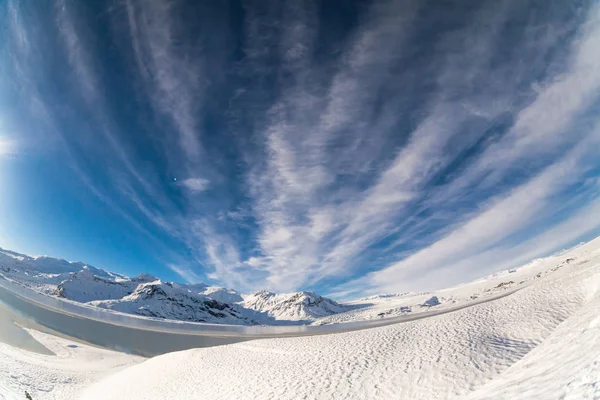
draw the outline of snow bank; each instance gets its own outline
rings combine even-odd
[[[495,398],[510,399],[523,398],[576,400],[581,399],[600,399],[600,292],[600,274],[582,282],[584,286],[584,292],[589,302],[563,323],[540,345],[493,380],[470,395],[469,400]]]

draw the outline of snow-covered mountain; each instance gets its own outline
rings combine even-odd
[[[243,301],[242,297],[239,293],[234,290],[226,288],[214,286],[208,286],[201,293],[215,300],[225,303],[238,303]]]
[[[131,278],[81,263],[46,257],[32,257],[6,250],[0,249],[0,275],[42,293],[110,310],[150,317],[210,323],[249,325],[331,324],[364,320],[395,317],[429,311],[433,306],[437,310],[466,304],[528,285],[546,274],[571,263],[571,259],[563,260],[549,272],[540,268],[540,260],[518,269],[503,271],[453,289],[432,293],[428,292],[379,295],[341,304],[312,292],[302,292],[279,294],[263,291],[243,296],[231,289],[203,284],[187,284],[164,282],[153,276],[146,274]],[[559,255],[552,260],[561,260]]]
[[[93,275],[97,277],[115,281],[128,278],[120,274],[115,273],[96,268],[80,262],[71,262],[61,259],[43,256],[29,256],[0,248],[0,274],[6,277],[38,291],[48,294],[54,294],[59,284],[64,281],[69,279],[72,273],[76,273],[86,269]]]
[[[156,281],[139,284],[132,293],[119,299],[90,301],[89,304],[102,308],[149,317],[198,322],[233,324],[253,325],[257,324],[246,311],[240,305],[218,301],[202,293],[197,293],[188,289],[183,285],[158,280]]]
[[[56,296],[84,303],[96,300],[109,300],[120,299],[130,294],[142,283],[152,282],[159,279],[144,273],[140,276],[130,279],[121,279],[117,280],[100,277],[95,275],[89,267],[84,266],[82,270],[78,272],[71,273],[69,277],[58,285],[55,294]]]
[[[199,322],[248,325],[263,324],[292,324],[312,322],[319,318],[350,310],[351,307],[341,305],[331,300],[310,292],[279,294],[263,291],[247,296],[245,300],[239,293],[231,289],[203,284],[185,284],[170,282],[164,282],[153,276],[145,274],[132,278],[93,267],[84,263],[67,261],[48,257],[32,257],[14,252],[0,249],[0,275],[43,293],[82,303],[116,311],[150,317]]]
[[[246,297],[242,304],[246,308],[266,313],[275,319],[296,321],[305,320],[311,320],[351,310],[351,307],[340,304],[334,301],[318,295],[312,292],[301,292],[282,294],[278,294],[266,291],[261,291]]]

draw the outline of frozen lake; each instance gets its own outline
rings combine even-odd
[[[37,346],[35,340],[24,330],[14,325],[13,320],[17,319],[20,325],[33,328],[38,324],[67,336],[75,338],[92,344],[111,349],[144,356],[153,356],[170,352],[194,348],[214,346],[244,341],[249,339],[241,336],[233,337],[223,337],[216,335],[200,335],[158,331],[118,325],[72,315],[38,305],[23,298],[0,286],[0,321],[2,325],[0,336],[0,341],[25,349],[40,352],[45,351]]]
[[[27,322],[23,318],[0,305],[0,342],[8,344],[12,346],[40,354],[53,355],[53,353],[35,339],[25,330],[20,327],[25,326]]]

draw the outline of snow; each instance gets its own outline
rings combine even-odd
[[[355,399],[376,398],[439,399],[443,398],[500,399],[528,398],[545,399],[591,399],[600,397],[599,356],[600,320],[598,310],[600,303],[600,239],[575,250],[570,263],[558,258],[543,260],[512,273],[510,278],[516,282],[531,279],[530,283],[511,295],[438,316],[366,330],[328,335],[263,340],[210,348],[191,350],[159,356],[109,377],[87,388],[81,395],[86,399],[168,399],[172,398],[257,399]],[[486,282],[506,278],[500,275],[443,292],[454,297],[466,296]]]
[[[128,279],[125,276],[93,267],[79,262],[70,262],[65,260],[42,256],[33,257],[0,248],[0,275],[20,283],[28,287],[46,294],[53,294],[60,283],[70,278],[71,274],[85,270],[87,270],[95,276],[111,280],[117,280]]]
[[[262,291],[246,296],[242,304],[246,308],[266,313],[271,317],[277,320],[281,320],[300,321],[304,320],[311,321],[321,317],[339,313],[350,310],[352,307],[345,306],[311,292],[302,292],[282,294],[277,294],[266,291]]]
[[[115,281],[95,276],[89,268],[85,267],[81,271],[70,274],[69,278],[58,285],[55,293],[57,296],[83,303],[96,300],[111,299],[119,299],[132,293],[140,282],[138,279],[129,281]]]
[[[432,292],[389,294],[371,296],[342,304],[353,307],[351,311],[341,313],[318,319],[312,324],[332,324],[370,320],[402,316],[408,313],[412,315],[429,311],[432,309],[425,304],[434,297],[438,299],[439,304],[435,305],[434,310],[443,310],[477,303],[483,300],[526,287],[574,262],[571,256],[566,256],[564,251],[549,257],[535,260],[521,267],[503,271],[454,287]],[[572,253],[577,251],[578,247],[571,249]]]
[[[224,303],[231,303],[229,304],[241,302],[244,300],[239,293],[234,290],[221,287],[211,286],[202,291],[201,293],[217,301]]]
[[[499,377],[480,388],[471,395],[468,399],[513,398],[600,399],[600,273],[582,281],[582,292],[585,296],[586,305],[572,315],[554,331],[550,337],[507,370]]]
[[[184,321],[251,325],[258,323],[250,319],[241,307],[234,304],[222,303],[206,295],[192,292],[183,285],[175,285],[158,281],[139,284],[132,293],[122,298],[113,300],[100,300],[88,302],[90,305],[120,312],[150,317]]]
[[[97,380],[140,362],[144,360],[143,358],[93,347],[82,343],[76,342],[33,330],[28,330],[29,334],[51,351],[55,355],[44,355],[13,347],[0,342],[0,400],[23,400],[25,391],[28,391],[34,400],[73,399],[84,388]]]

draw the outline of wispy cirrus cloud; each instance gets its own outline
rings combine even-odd
[[[583,0],[568,6],[531,7],[526,1],[504,0],[493,3],[465,2],[449,7],[434,2],[402,0],[374,1],[333,11],[326,2],[244,2],[242,9],[165,0],[118,2],[102,11],[65,0],[54,2],[51,20],[9,2],[11,70],[19,74],[38,111],[36,121],[46,120],[72,158],[72,166],[93,193],[159,242],[164,235],[175,240],[182,248],[167,250],[167,267],[189,282],[206,278],[247,291],[262,288],[285,290],[304,288],[350,293],[438,286],[455,278],[473,276],[561,245],[559,234],[582,219],[577,209],[594,209],[597,165],[593,158],[600,77],[600,38],[598,8]],[[59,51],[40,47],[41,35],[56,37]],[[67,78],[53,77],[46,71],[65,69]],[[49,59],[60,60],[60,67],[40,68]],[[577,233],[593,232],[590,220]],[[49,96],[48,81],[61,90]],[[564,244],[578,235],[564,235]]]
[[[362,254],[381,241],[407,227],[402,220],[411,221],[411,214],[430,190],[432,181],[486,134],[486,125],[503,114],[514,113],[527,98],[520,93],[526,71],[515,71],[510,56],[498,66],[492,67],[496,56],[494,49],[512,12],[520,8],[513,2],[503,2],[492,8],[484,6],[473,11],[474,21],[491,20],[491,24],[472,24],[454,32],[438,44],[441,63],[427,72],[436,73],[437,79],[423,118],[391,160],[386,163],[360,144],[379,139],[382,145],[390,144],[392,131],[401,132],[403,103],[408,99],[392,95],[386,101],[395,114],[370,115],[374,100],[383,90],[390,77],[385,72],[405,62],[402,44],[413,37],[418,6],[409,2],[389,2],[375,5],[361,29],[350,41],[330,81],[330,88],[323,107],[311,92],[310,86],[297,84],[290,87],[269,111],[264,133],[269,156],[265,174],[251,175],[251,182],[258,185],[255,211],[262,229],[259,238],[260,251],[264,256],[263,270],[268,271],[270,283],[277,287],[288,284],[290,289],[300,281],[314,283],[331,275],[350,274]],[[520,118],[503,140],[488,147],[478,161],[482,166],[473,166],[455,180],[464,179],[466,187],[478,183],[478,178],[467,176],[474,171],[485,176],[484,168],[501,155],[501,147],[518,141],[519,149],[511,155],[518,160],[528,146],[535,145],[538,152],[550,151],[553,143],[544,143],[544,136],[531,137],[532,114],[557,107],[553,85],[539,95],[537,101],[519,114]],[[581,58],[589,57],[586,43],[573,57],[576,69],[553,79],[579,79],[594,68],[594,58],[581,62]],[[594,92],[593,80],[570,88],[569,94],[577,93],[578,88],[587,87],[587,94],[574,95],[572,107],[555,114],[555,118],[581,110],[578,98]],[[549,135],[558,134],[564,126],[555,121],[537,121]],[[453,198],[454,183],[448,186],[434,202],[444,202]],[[314,32],[297,39],[303,49],[311,48]],[[303,82],[307,73],[305,68],[285,67],[289,71],[300,71],[294,82]],[[362,172],[372,178],[365,188],[356,184]],[[340,166],[353,174],[351,180],[335,169]],[[549,51],[551,46],[547,44],[538,49],[540,54]],[[588,40],[595,40],[594,34],[584,32],[582,36]],[[304,66],[310,59],[310,55],[295,63]],[[537,42],[532,38],[522,47],[535,46]],[[405,240],[400,233],[395,245],[402,244]],[[496,166],[496,170],[507,174],[509,169]],[[567,89],[569,84],[555,83]]]
[[[400,291],[412,288],[431,288],[456,283],[504,268],[517,266],[532,258],[547,254],[567,245],[600,228],[600,221],[592,218],[583,223],[583,210],[548,224],[553,215],[562,213],[566,199],[577,196],[564,192],[572,191],[581,182],[582,189],[591,191],[583,209],[593,209],[598,206],[597,191],[585,181],[588,174],[597,175],[595,156],[600,137],[597,122],[587,114],[598,98],[599,90],[596,72],[600,64],[595,44],[600,40],[600,22],[598,9],[592,9],[574,44],[566,71],[552,78],[552,83],[538,93],[536,99],[517,113],[514,125],[502,138],[487,149],[450,185],[435,193],[436,197],[429,201],[439,206],[441,202],[453,201],[460,190],[472,190],[479,185],[497,184],[518,165],[529,159],[534,162],[545,155],[553,155],[541,172],[521,185],[485,202],[470,216],[458,221],[444,237],[419,251],[363,278],[346,284],[337,294],[345,297],[353,293]],[[519,233],[525,234],[527,239],[520,245],[511,244],[510,238]],[[531,227],[546,226],[541,231]],[[565,156],[564,148],[570,149]],[[534,230],[528,234],[522,231]]]
[[[506,265],[508,260],[501,256],[502,252],[495,249],[495,257],[491,257],[488,251],[494,246],[502,243],[516,233],[531,226],[533,221],[547,219],[553,214],[562,210],[553,198],[567,189],[575,182],[581,181],[583,177],[593,166],[594,150],[600,143],[600,130],[597,126],[590,136],[557,162],[548,167],[534,178],[491,204],[465,223],[454,230],[447,236],[413,255],[380,271],[373,273],[371,278],[378,289],[391,290],[406,289],[406,282],[410,280],[414,286],[417,282],[424,287],[437,286],[449,279],[448,274],[441,279],[440,272],[452,274],[465,269],[465,273],[459,275],[463,280],[468,270],[473,279],[479,274],[500,269],[498,265]],[[589,224],[584,224],[574,231],[580,234],[567,236],[558,247],[565,245],[590,229]],[[538,256],[549,250],[542,245],[538,247]],[[596,227],[600,227],[600,221],[596,221]]]
[[[189,162],[195,163],[202,154],[203,150],[201,143],[202,129],[199,119],[201,106],[203,101],[203,89],[208,83],[208,79],[204,76],[203,69],[204,59],[197,55],[193,43],[180,35],[175,14],[175,2],[159,1],[144,4],[134,1],[127,1],[125,5],[132,48],[138,70],[144,81],[144,87],[152,105],[160,114],[167,116],[176,129],[180,148],[186,156]]]

